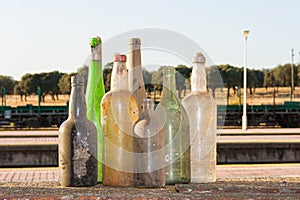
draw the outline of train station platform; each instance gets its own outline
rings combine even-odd
[[[259,159],[274,158],[281,159],[283,163],[276,163],[252,164],[248,163],[240,164],[218,164],[216,169],[217,177],[217,181],[213,183],[201,184],[182,184],[156,189],[123,188],[107,187],[101,184],[91,187],[76,188],[74,187],[65,188],[60,186],[58,182],[59,178],[58,167],[40,167],[8,166],[0,168],[0,199],[76,199],[80,200],[85,199],[144,199],[217,199],[300,199],[300,162],[289,163],[282,160],[291,158],[299,159],[300,137],[300,129],[274,130],[269,129],[259,130],[251,130],[243,131],[234,129],[228,130],[221,129],[218,136],[218,159],[226,159],[230,162],[237,158],[242,160],[247,159],[258,159],[260,154],[264,155]],[[0,153],[7,151],[5,155],[9,155],[17,160],[24,159],[32,160],[32,156],[38,155],[35,161],[39,163],[40,161],[49,162],[49,155],[57,155],[58,138],[57,131],[14,131],[12,132],[0,132]],[[29,154],[21,155],[20,151],[24,152]],[[2,160],[9,157],[1,156]],[[53,161],[57,161],[57,157],[55,157]],[[15,153],[10,150],[16,150]]]
[[[222,129],[218,130],[217,143],[217,158],[218,164],[246,164],[269,163],[300,163],[300,129],[248,129],[246,132],[239,129]],[[58,130],[52,131],[0,131],[0,167],[16,167],[20,166],[27,167],[43,167],[58,166]]]
[[[112,187],[103,186],[101,183],[91,187],[63,187],[59,185],[58,168],[13,168],[0,169],[0,199],[27,199],[42,200],[73,199],[80,200],[93,199],[91,200],[126,199],[145,200],[149,199],[153,200],[182,199],[272,199],[300,199],[300,164],[266,164],[262,165],[217,165],[217,181],[212,183],[198,184],[177,184],[155,189],[154,188]]]
[[[237,129],[218,129],[217,132],[218,135],[300,135],[300,128],[248,128],[247,130]],[[0,138],[3,137],[33,137],[31,136],[38,137],[55,137],[59,134],[57,129],[47,129],[39,130],[29,129],[25,129],[23,130],[6,130],[0,131]]]
[[[245,165],[241,164],[231,165],[217,165],[217,169],[216,171],[218,179],[233,178],[240,178],[271,177],[300,177],[300,164],[290,164],[286,163],[284,164],[249,164]],[[0,168],[0,182],[18,182],[27,181],[31,182],[40,181],[58,181],[59,179],[58,167],[41,167],[37,168]]]

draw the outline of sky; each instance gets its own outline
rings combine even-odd
[[[214,64],[229,64],[239,67],[243,67],[244,41],[241,30],[247,29],[251,31],[247,41],[247,67],[257,69],[272,68],[278,65],[291,62],[291,48],[295,50],[294,63],[300,63],[300,28],[299,24],[300,16],[300,0],[254,0],[250,1],[236,0],[188,0],[182,1],[178,0],[155,0],[147,1],[129,0],[125,1],[117,0],[112,1],[90,0],[1,0],[0,5],[0,75],[12,76],[15,80],[19,80],[26,73],[34,73],[47,72],[56,70],[68,73],[73,72],[86,63],[90,52],[89,41],[91,37],[100,36],[104,44],[110,45],[111,39],[128,32],[143,29],[161,29],[185,36],[202,48]],[[152,54],[148,51],[143,54],[143,64],[190,64],[186,60],[174,59],[172,63],[163,63],[163,61],[152,61],[156,58],[166,56],[157,52]],[[184,45],[184,41],[180,41],[178,48],[189,49],[189,45]],[[103,52],[107,51],[103,47]]]

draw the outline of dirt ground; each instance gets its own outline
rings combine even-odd
[[[274,99],[273,91],[274,93],[274,88],[268,88],[267,90],[264,88],[257,88],[251,96],[248,92],[247,95],[247,103],[250,105],[273,104]],[[238,105],[240,100],[242,105],[243,102],[243,89],[241,89],[241,96],[239,99],[238,93],[234,93],[232,89],[230,95],[228,102],[227,101],[227,88],[222,89],[218,89],[216,93],[216,100],[219,105]],[[38,105],[38,96],[34,95],[27,97],[27,101],[21,101],[20,96],[16,95],[7,95],[6,101],[6,105],[14,107],[24,105],[30,104],[34,105]],[[291,101],[290,94],[290,87],[282,87],[280,88],[275,88],[276,92],[275,93],[275,104],[282,104],[286,101]],[[69,95],[59,95],[59,100],[52,100],[49,94],[44,101],[46,102],[41,102],[41,105],[66,105],[66,103],[69,99]],[[300,101],[300,87],[296,87],[294,92],[293,101]],[[158,99],[161,97],[157,96],[156,98]],[[190,93],[188,90],[186,94]],[[183,93],[182,96],[183,99]]]
[[[188,184],[171,186],[167,186],[163,188],[155,189],[119,188],[106,187],[99,184],[95,186],[78,188],[73,187],[65,188],[59,186],[57,182],[20,182],[0,183],[0,199],[144,199],[199,199],[300,199],[300,177],[262,177],[260,178],[219,179],[216,183],[198,184]]]

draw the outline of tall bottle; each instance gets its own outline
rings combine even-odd
[[[101,116],[101,101],[105,93],[103,77],[102,68],[102,55],[101,40],[98,36],[97,38],[91,38],[90,45],[91,49],[90,62],[86,95],[87,109],[87,115],[88,119],[92,121],[96,125],[98,136],[98,182],[102,181],[102,139]]]
[[[165,165],[164,160],[165,152],[164,148],[165,142],[164,143],[163,121],[162,117],[158,112],[154,112],[154,101],[148,98],[143,100],[142,114],[137,122],[134,126],[134,166],[135,170],[134,179],[134,185],[137,187],[144,187],[149,188],[164,187],[166,178],[165,173]]]
[[[146,93],[143,76],[142,70],[141,57],[141,40],[138,38],[131,38],[129,41],[129,68],[128,72],[129,90],[134,93],[135,96],[138,102],[139,107],[140,115],[142,114],[142,109],[143,101],[146,97]]]
[[[191,144],[191,182],[195,183],[199,183],[214,182],[216,179],[216,124],[217,126],[216,117],[216,105],[215,101],[211,95],[207,93],[206,88],[205,58],[203,54],[199,52],[195,56],[193,62],[193,66],[191,78],[191,93],[183,99],[182,103],[186,110],[189,115],[190,132]]]
[[[135,96],[128,89],[128,81],[126,65],[126,55],[115,55],[114,60],[111,83],[111,89],[103,98],[101,104],[102,110],[101,115],[103,134],[103,171],[102,184],[108,186],[133,186],[133,180],[134,176],[133,171],[133,124],[137,121],[139,113],[138,110],[138,105]]]
[[[163,67],[163,86],[162,97],[159,105],[163,107],[166,114],[166,120],[164,124],[165,144],[165,153],[166,175],[166,183],[171,184],[188,183],[190,180],[190,153],[189,126],[188,117],[186,112],[182,105],[177,97],[176,88],[175,71],[174,67],[168,66]]]
[[[84,95],[84,86],[83,78],[78,75],[71,78],[71,85],[72,87],[70,96],[69,111],[68,119],[59,127],[59,164],[60,184],[63,186],[92,186],[97,184],[97,131],[95,125],[91,121],[87,119],[86,110],[86,105]]]

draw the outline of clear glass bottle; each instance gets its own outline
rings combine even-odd
[[[71,85],[72,87],[70,96],[69,111],[68,119],[59,127],[59,164],[60,184],[63,186],[92,186],[97,184],[97,131],[95,125],[91,121],[87,119],[86,110],[86,104],[84,94],[84,84],[82,76],[71,76]]]
[[[165,149],[166,179],[166,184],[171,184],[188,183],[190,180],[190,153],[189,126],[188,117],[185,110],[177,97],[176,87],[175,72],[174,67],[170,66],[165,66],[163,69],[163,86],[162,97],[160,103],[159,103],[163,108],[166,114],[166,120],[164,124],[165,144]]]
[[[164,187],[166,178],[165,173],[165,166],[164,159],[165,153],[164,144],[165,146],[162,118],[159,112],[154,112],[154,101],[148,98],[143,100],[142,114],[139,119],[134,126],[134,166],[135,170],[134,179],[134,184],[136,187],[155,188],[160,187]]]
[[[138,110],[138,105],[135,96],[128,89],[128,81],[126,65],[126,55],[115,55],[114,60],[111,83],[111,90],[102,98],[101,107],[102,110],[101,115],[103,134],[103,167],[102,184],[108,186],[133,186],[133,132],[133,124],[137,121],[139,113]]]
[[[141,40],[138,38],[131,38],[129,41],[129,67],[128,72],[129,90],[134,93],[135,96],[138,102],[140,116],[142,113],[142,109],[143,101],[146,97],[146,93],[143,76],[142,72],[141,55]]]
[[[203,54],[199,52],[195,56],[193,62],[193,66],[191,78],[191,93],[183,99],[182,103],[186,110],[189,115],[190,132],[191,146],[191,183],[201,183],[214,182],[216,179],[216,127],[217,124],[216,119],[216,104],[214,99],[211,95],[207,93],[206,88],[205,58]]]
[[[101,116],[101,101],[105,93],[103,77],[102,68],[102,56],[101,39],[98,37],[94,38],[91,38],[90,44],[91,48],[90,63],[89,69],[87,89],[86,93],[87,111],[87,115],[88,119],[92,121],[96,125],[98,136],[98,182],[102,181],[102,139]]]

